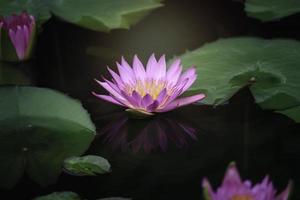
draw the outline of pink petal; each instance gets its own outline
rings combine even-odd
[[[158,64],[154,55],[155,54],[152,54],[149,59],[147,65],[146,69],[147,77],[147,78],[151,79],[155,79],[156,78],[157,68]]]
[[[156,79],[158,80],[165,79],[166,73],[166,64],[165,55],[162,55],[158,62],[156,74]]]
[[[211,186],[209,182],[205,177],[202,182],[202,186],[204,190],[205,195],[208,195],[209,197],[209,199],[213,200],[217,199],[215,197],[215,195]]]
[[[162,104],[161,102],[160,108],[162,108],[166,106],[175,99],[182,93],[182,90],[185,85],[188,81],[188,79],[185,79],[187,80],[181,82],[180,84],[173,88],[173,92],[172,92],[171,96],[167,96],[165,100],[164,100]]]
[[[99,98],[112,103],[115,104],[122,106],[126,106],[125,105],[119,102],[112,97],[108,95],[100,95],[94,92],[92,92],[93,95]]]
[[[122,56],[122,60],[121,64],[122,62],[121,66],[117,61],[117,66],[120,76],[122,80],[125,84],[133,84],[135,80],[135,77],[133,71],[123,57]]]
[[[143,80],[147,79],[146,78],[146,73],[143,65],[137,56],[136,54],[133,59],[133,70],[135,74],[136,79]]]
[[[289,183],[285,190],[278,196],[277,196],[275,200],[288,200],[291,190],[292,186],[292,182],[290,180]]]
[[[120,86],[120,88],[124,86],[124,84],[122,80],[119,75],[112,70],[108,67],[107,68],[114,80],[118,85],[119,88]]]
[[[178,108],[189,104],[194,103],[201,100],[201,99],[205,98],[205,95],[203,94],[199,94],[192,96],[188,97],[184,97],[184,98],[177,99],[170,103],[165,107],[159,110],[158,112],[164,112],[172,110],[176,108]]]
[[[117,92],[119,91],[117,91],[106,82],[102,82],[96,79],[95,80],[96,82],[105,89],[111,94],[116,97],[120,99],[124,100],[124,99],[120,93]]]
[[[163,102],[164,98],[165,99],[167,95],[167,90],[165,87],[159,94],[157,98],[156,99],[159,103]]]
[[[121,89],[118,87],[119,86],[114,83],[104,78],[102,79],[113,89],[119,94],[121,94]]]
[[[153,112],[159,105],[159,103],[156,99],[153,103],[148,106],[146,107],[148,108],[146,108],[148,112]]]
[[[142,98],[141,105],[143,108],[147,108],[147,106],[149,106],[152,102],[153,104],[153,99],[150,94],[147,94]]]
[[[170,67],[167,72],[167,79],[168,83],[171,87],[175,85],[178,81],[179,78],[182,71],[182,66],[180,64],[180,59],[176,59],[170,66]]]
[[[185,73],[183,73],[178,82],[180,82],[186,79],[188,79],[188,81],[184,87],[183,88],[182,93],[183,93],[193,84],[197,77],[196,72],[196,68],[194,67],[189,68]]]
[[[16,51],[16,53],[18,57],[20,60],[24,59],[25,55],[25,37],[22,29],[19,25],[16,30],[9,29],[9,35],[13,45]]]
[[[138,107],[142,106],[141,105],[142,98],[139,94],[138,92],[134,91],[133,91],[131,96],[133,97],[131,98],[134,98],[136,102]]]
[[[131,95],[127,94],[125,91],[121,91],[121,92],[123,96],[124,97],[125,97],[128,102],[131,106],[128,107],[132,108],[138,108],[140,104],[140,100],[139,100],[135,98]]]
[[[227,170],[222,184],[225,185],[229,184],[230,185],[234,184],[239,185],[243,184],[242,183],[239,173],[234,163],[233,163],[231,164],[230,164]]]
[[[24,36],[25,50],[26,51],[28,47],[30,34],[29,31],[30,31],[26,25],[23,26]]]
[[[186,84],[183,88],[181,94],[182,94],[188,89],[189,89],[194,82],[197,78],[197,77],[195,74],[193,77],[189,78],[188,82]]]

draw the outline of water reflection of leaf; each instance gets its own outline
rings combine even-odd
[[[99,132],[103,139],[104,143],[109,145],[112,149],[117,150],[126,151],[130,150],[134,153],[143,152],[148,154],[149,153],[160,150],[166,152],[169,144],[171,143],[176,145],[179,149],[188,146],[189,140],[197,140],[196,132],[195,129],[188,125],[163,116],[158,117],[148,120],[140,120],[130,119],[124,114],[114,120],[106,126],[102,128]]]

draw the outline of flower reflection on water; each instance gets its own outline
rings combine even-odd
[[[159,151],[166,152],[168,147],[172,144],[179,148],[184,148],[188,146],[190,140],[197,141],[197,134],[195,129],[187,124],[182,122],[179,122],[170,118],[165,117],[161,116],[150,120],[136,120],[130,119],[125,115],[121,115],[118,119],[109,124],[100,130],[99,134],[103,139],[103,143],[110,145],[113,150],[120,150],[123,152],[127,151],[131,151],[134,153],[143,152],[147,154],[152,152]]]

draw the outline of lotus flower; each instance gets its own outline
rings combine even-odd
[[[276,197],[276,191],[273,186],[272,182],[270,182],[268,176],[265,177],[262,182],[252,186],[251,182],[249,180],[242,182],[242,181],[234,163],[228,167],[228,168],[221,187],[218,188],[216,192],[213,191],[211,186],[207,179],[204,179],[203,184],[204,190],[205,188],[205,193],[206,199],[211,200],[287,200],[290,192],[291,184],[290,182],[286,189],[280,194]]]
[[[20,60],[24,60],[28,58],[31,52],[31,47],[33,42],[33,38],[35,34],[35,18],[31,15],[25,12],[23,12],[19,15],[14,14],[6,17],[1,17],[0,20],[0,32],[2,28],[6,33],[14,49],[14,51],[19,61]],[[9,56],[9,53],[2,52],[2,57],[4,57],[3,59],[13,60],[12,59],[10,54]],[[4,51],[9,47],[3,47],[3,44],[1,44],[2,48],[2,51]],[[1,35],[4,36],[4,34]]]
[[[111,95],[105,95],[93,93],[96,97],[115,104],[129,108],[127,110],[136,113],[149,115],[153,115],[153,113],[157,113],[166,112],[182,106],[190,104],[199,101],[206,96],[203,94],[199,94],[192,96],[180,98],[176,98],[183,94],[193,83],[197,78],[195,66],[188,69],[182,74],[182,67],[180,63],[180,59],[175,60],[170,66],[168,70],[167,69],[164,55],[157,61],[153,53],[147,62],[146,70],[136,54],[133,59],[132,68],[123,57],[120,65],[117,61],[118,74],[109,68],[108,69],[112,77],[112,82],[104,78],[104,82],[96,80],[99,84],[108,91]]]

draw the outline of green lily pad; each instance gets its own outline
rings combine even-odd
[[[150,11],[156,8],[161,6],[161,4],[152,0],[113,0],[115,1],[107,0],[63,0],[53,6],[52,10],[54,14],[69,22],[77,24],[84,27],[99,31],[103,31],[107,32],[112,29],[119,28],[129,28],[130,24],[134,24],[146,14]]]
[[[300,1],[296,0],[246,0],[245,6],[245,10],[246,10],[248,16],[253,17],[259,19],[263,21],[269,21],[279,19],[296,13],[300,11]]]
[[[77,194],[73,192],[70,192],[66,191],[64,192],[56,192],[43,196],[38,197],[32,200],[81,200],[80,196]]]
[[[0,119],[0,187],[10,188],[14,186],[22,176],[25,171],[31,179],[44,186],[54,183],[61,172],[62,163],[66,157],[81,155],[87,149],[94,137],[95,133],[95,128],[88,114],[83,108],[79,102],[58,92],[48,89],[32,87],[24,87],[11,86],[9,87],[0,87],[0,108],[1,112]]]
[[[129,28],[129,26],[136,23],[144,16],[152,10],[163,5],[154,0],[113,0],[115,1],[107,0],[4,0],[0,2],[0,15],[8,15],[25,10],[37,17],[38,21],[42,23],[49,19],[52,13],[60,18],[64,20],[92,30],[108,32],[109,30],[119,28]]]
[[[86,176],[94,176],[98,174],[102,174],[107,173],[111,171],[109,162],[105,159],[99,156],[91,155],[86,155],[88,156],[77,157],[73,157],[67,158],[64,162],[64,168],[67,172],[73,174],[71,175]]]
[[[190,89],[188,93],[194,93],[203,92],[207,94],[207,98],[203,102],[207,104],[218,105],[223,103],[243,87],[249,86],[249,87],[256,101],[263,109],[282,110],[300,105],[300,72],[299,68],[300,64],[300,43],[293,40],[275,39],[277,40],[267,40],[255,38],[235,38],[231,39],[222,39],[212,43],[207,44],[200,48],[182,55],[181,58],[184,66],[197,65],[198,78]]]

